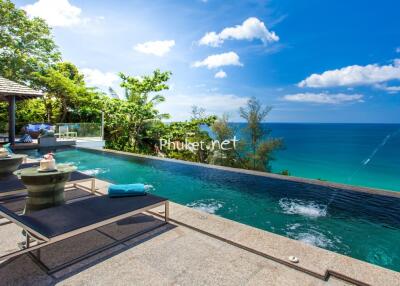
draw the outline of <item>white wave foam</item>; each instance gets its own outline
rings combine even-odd
[[[144,187],[146,191],[156,190],[154,189],[156,188],[152,185],[145,185]]]
[[[301,224],[299,223],[295,223],[293,224],[287,225],[287,229],[290,230],[295,230],[301,226]]]
[[[332,240],[331,240],[321,233],[314,231],[313,232],[303,233],[299,233],[296,237],[296,239],[305,243],[311,245],[323,248],[330,246],[334,245],[333,244]]]
[[[211,214],[213,214],[221,208],[223,207],[223,204],[220,202],[213,200],[200,200],[186,205],[186,206],[205,212]]]
[[[105,173],[109,170],[106,169],[100,168],[94,168],[96,169],[91,169],[79,171],[87,175],[94,176],[104,173]]]
[[[312,218],[323,217],[327,215],[327,206],[325,205],[320,205],[313,202],[305,202],[300,200],[283,198],[284,199],[279,200],[279,204],[285,214],[296,214]]]
[[[361,167],[357,168],[346,180],[350,182],[355,175],[372,160],[378,151],[385,146],[388,141],[393,137],[396,137],[399,133],[400,135],[400,129],[392,133],[389,133],[382,141],[373,151],[367,158],[362,161],[362,163]]]

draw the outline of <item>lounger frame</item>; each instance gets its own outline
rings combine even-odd
[[[166,200],[161,202],[150,205],[103,221],[74,230],[55,237],[49,238],[22,223],[15,218],[0,210],[0,216],[6,218],[20,227],[26,232],[25,243],[19,243],[20,249],[16,251],[0,256],[0,263],[21,255],[27,253],[32,257],[35,262],[49,274],[56,272],[71,265],[114,246],[155,229],[163,225],[156,225],[158,226],[134,234],[121,240],[117,240],[113,243],[93,251],[85,255],[65,263],[50,270],[40,259],[40,249],[51,244],[82,234],[89,231],[96,230],[101,227],[108,225],[147,211],[160,206],[164,205],[165,210],[164,215],[164,225],[168,223],[169,219],[169,201]],[[37,255],[32,254],[36,249]],[[32,245],[32,241],[37,244]]]
[[[68,185],[73,185],[73,187],[83,187],[79,184],[81,183],[90,181],[91,183],[90,190],[93,195],[96,191],[96,187],[95,180],[96,180],[93,176],[92,178],[82,179],[81,180],[69,181],[65,184]]]
[[[82,183],[91,181],[90,182],[90,192],[93,194],[95,194],[96,190],[96,178],[94,177],[90,177],[92,178],[88,178],[77,180],[71,181],[67,181],[65,185],[66,187],[71,185],[76,188],[80,188],[84,187],[80,184]],[[13,196],[18,195],[22,193],[27,192],[27,189],[25,188],[21,188],[21,189],[0,193],[0,198],[9,196]]]

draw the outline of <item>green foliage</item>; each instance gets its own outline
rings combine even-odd
[[[241,167],[243,164],[240,154],[243,149],[243,145],[241,141],[237,142],[236,141],[234,146],[232,140],[234,138],[235,134],[234,130],[229,126],[229,118],[226,114],[219,118],[211,125],[211,129],[215,136],[215,140],[222,142],[226,140],[230,142],[226,149],[228,150],[222,150],[216,149],[211,157],[210,156],[209,162],[212,164],[228,166],[233,167]]]
[[[16,8],[14,4],[8,0],[0,0],[0,75],[6,78],[20,82],[32,82],[32,73],[40,71],[50,66],[60,60],[60,54],[53,40],[50,29],[44,20],[37,18],[29,19],[24,11]]]
[[[165,126],[164,134],[163,134],[162,138],[169,141],[174,142],[178,145],[182,145],[186,143],[204,142],[204,146],[209,145],[212,139],[209,135],[207,131],[201,129],[202,126],[210,126],[216,121],[216,116],[207,116],[209,117],[195,118],[190,119],[192,120],[181,122],[173,122]],[[212,152],[206,148],[199,148],[196,150],[191,151],[189,150],[174,150],[164,149],[162,150],[168,157],[177,159],[181,159],[190,161],[206,163]]]
[[[249,142],[247,146],[249,150],[244,158],[246,162],[243,167],[250,169],[264,171],[270,171],[270,167],[269,162],[273,159],[272,152],[283,147],[283,140],[269,137],[271,131],[262,127],[261,123],[264,121],[271,110],[271,107],[264,107],[255,97],[249,99],[246,107],[240,108],[240,116],[247,121],[247,125],[244,131],[249,139]]]
[[[245,136],[236,144],[236,148],[232,147],[233,142],[231,141],[230,149],[226,150],[217,150],[210,159],[210,163],[228,166],[263,171],[271,171],[269,163],[273,159],[272,155],[274,151],[283,147],[283,140],[270,137],[270,130],[266,130],[262,125],[263,120],[264,121],[271,109],[270,107],[263,107],[257,99],[251,98],[245,107],[240,108],[240,116],[245,119],[247,123],[246,127],[243,131]],[[223,116],[212,125],[212,130],[216,136],[216,139],[220,141],[227,140],[232,140],[235,132],[229,125],[227,116]]]
[[[153,75],[148,75],[141,77],[133,77],[120,73],[119,75],[122,80],[121,87],[125,88],[125,95],[127,100],[135,103],[139,105],[148,103],[157,104],[161,102],[165,101],[165,97],[157,93],[170,88],[166,83],[170,78],[172,74],[170,71],[162,72],[158,69],[153,72]],[[149,98],[150,94],[152,96]]]
[[[290,172],[287,170],[282,170],[280,174],[286,176],[290,176]]]
[[[79,72],[77,67],[71,63],[67,62],[61,62],[41,72],[34,73],[35,77],[35,81],[39,84],[46,93],[43,99],[43,103],[46,111],[46,117],[48,122],[70,122],[74,119],[75,120],[93,121],[95,119],[99,120],[101,112],[101,108],[98,104],[104,95],[100,94],[94,90],[86,87],[83,76]]]
[[[170,72],[161,72],[157,70],[151,75],[140,78],[128,76],[124,74],[119,73],[122,80],[121,87],[125,88],[126,101],[115,99],[108,100],[106,104],[106,117],[107,131],[106,133],[110,140],[108,146],[112,148],[117,148],[126,151],[139,152],[143,151],[150,152],[154,149],[154,132],[151,131],[153,126],[160,127],[160,120],[169,118],[169,114],[160,114],[155,105],[165,100],[165,98],[156,92],[168,89],[168,85],[166,84],[171,74]]]
[[[55,134],[53,130],[49,130],[41,129],[39,132],[39,137],[37,138],[50,138],[55,137]]]
[[[16,132],[20,131],[25,124],[29,123],[37,123],[46,122],[46,112],[44,104],[42,99],[32,99],[30,100],[26,100],[17,102],[16,114]]]
[[[7,132],[8,124],[8,111],[7,113],[8,104],[5,102],[0,101],[0,133],[5,133]]]

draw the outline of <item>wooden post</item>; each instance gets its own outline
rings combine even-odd
[[[12,145],[16,144],[15,143],[15,118],[16,106],[15,97],[14,95],[10,95],[8,98],[8,102],[9,104],[8,108],[9,118],[9,128],[8,132],[9,138],[9,143]]]

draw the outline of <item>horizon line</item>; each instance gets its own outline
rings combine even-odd
[[[400,122],[305,122],[292,122],[286,121],[288,122],[282,121],[264,121],[260,123],[279,124],[373,124],[392,125],[400,125]],[[170,123],[188,121],[191,119],[187,119],[185,120],[179,120],[163,121],[166,123]],[[228,123],[247,123],[244,121],[228,121]]]

